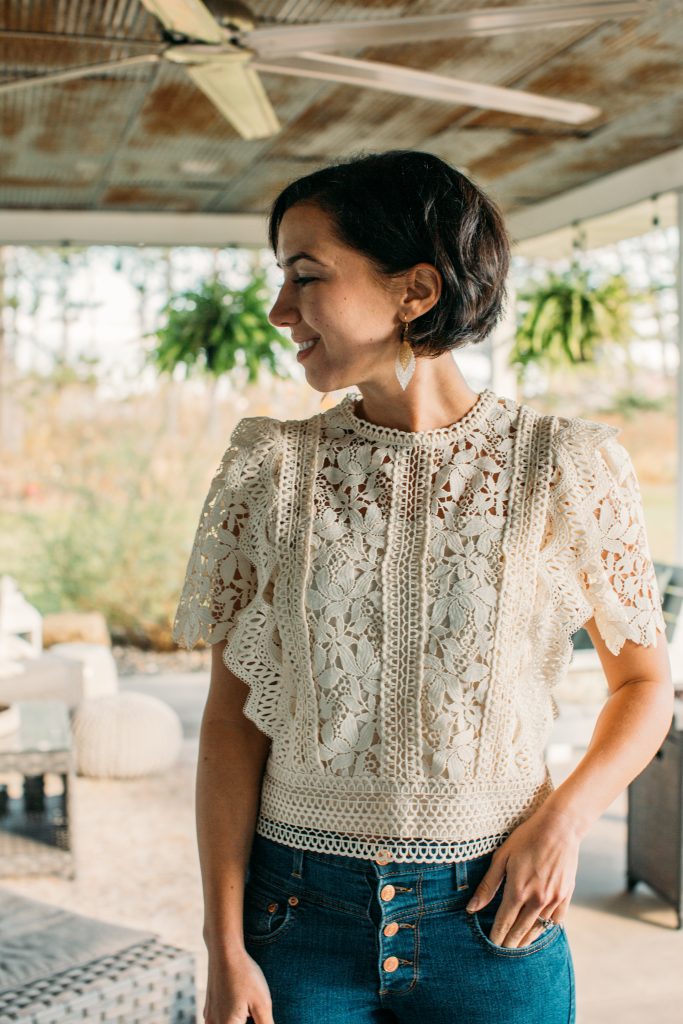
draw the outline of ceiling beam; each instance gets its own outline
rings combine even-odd
[[[555,197],[510,214],[505,219],[513,239],[520,241],[540,236],[559,229],[622,209],[662,193],[683,189],[683,147],[632,166],[595,179],[589,183]]]
[[[0,244],[57,245],[66,243],[82,245],[108,245],[193,246],[222,247],[226,246],[267,247],[265,216],[251,214],[205,214],[110,211],[103,212],[70,210],[50,211],[0,209]]]

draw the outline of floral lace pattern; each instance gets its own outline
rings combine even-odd
[[[243,713],[273,740],[264,778],[257,831],[281,842],[307,849],[369,857],[386,848],[396,860],[456,860],[492,850],[553,791],[543,753],[557,709],[551,693],[572,657],[571,635],[592,615],[609,649],[617,654],[626,639],[649,645],[665,626],[646,534],[638,483],[627,451],[615,440],[616,428],[586,420],[546,416],[484,388],[470,411],[450,427],[414,433],[382,427],[359,418],[353,393],[332,409],[306,420],[281,422],[264,416],[240,420],[204,504],[174,625],[174,638],[181,643],[226,641],[224,662],[251,689]]]

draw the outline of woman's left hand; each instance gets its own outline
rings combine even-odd
[[[466,909],[471,912],[488,904],[505,878],[502,900],[489,936],[493,943],[509,948],[517,948],[530,944],[545,927],[536,919],[540,916],[559,924],[563,922],[575,887],[579,848],[581,839],[568,816],[544,804],[516,829],[495,851],[488,869],[480,881]]]

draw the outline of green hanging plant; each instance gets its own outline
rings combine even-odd
[[[635,296],[624,276],[620,274],[612,275],[604,284],[592,285],[589,280],[589,271],[575,264],[567,271],[560,274],[550,271],[546,281],[527,290],[518,292],[517,297],[522,315],[518,323],[510,362],[521,369],[533,363],[552,369],[594,363],[599,346],[609,343],[627,345],[632,337],[632,301]]]
[[[247,367],[248,383],[256,383],[261,367],[265,365],[274,375],[284,378],[288,375],[281,371],[277,356],[277,348],[291,350],[291,343],[269,322],[264,304],[268,297],[265,275],[257,273],[244,289],[231,289],[215,278],[203,282],[197,290],[190,290],[171,297],[162,310],[167,317],[165,325],[153,333],[159,341],[149,355],[150,361],[162,372],[172,374],[178,365],[184,365],[188,372],[198,370],[216,378],[241,366]]]

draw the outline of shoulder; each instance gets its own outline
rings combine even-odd
[[[245,448],[255,446],[265,446],[276,447],[282,444],[287,434],[296,434],[311,428],[315,429],[325,417],[326,413],[317,413],[307,418],[301,419],[288,418],[284,420],[268,416],[251,416],[242,418],[234,427],[230,439],[230,446]]]
[[[636,472],[629,451],[619,439],[623,428],[603,422],[582,417],[557,417],[551,443],[551,456],[553,471],[553,488],[557,499],[564,499],[568,491],[582,501],[588,494],[594,502],[609,492],[615,501],[617,493],[626,496],[638,488]]]
[[[248,483],[261,477],[265,474],[270,475],[274,464],[278,462],[282,444],[282,430],[283,424],[280,420],[266,416],[249,416],[239,420],[233,428],[214,477],[212,491],[222,484],[232,491],[243,490]]]
[[[622,428],[607,423],[578,416],[574,417],[551,415],[553,440],[553,444],[557,447],[583,445],[587,444],[592,447],[597,446],[609,438],[617,437],[622,433]]]
[[[578,416],[572,417],[551,415],[551,441],[550,446],[554,465],[566,469],[571,465],[577,469],[588,470],[606,456],[613,460],[627,455],[626,450],[618,439],[622,432],[622,428],[600,421]]]
[[[230,436],[229,447],[247,450],[255,447],[274,446],[281,442],[284,423],[280,420],[270,416],[250,416],[240,419],[234,427]]]

